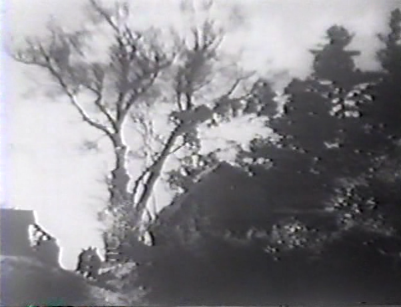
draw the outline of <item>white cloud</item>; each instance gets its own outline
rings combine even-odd
[[[233,161],[235,157],[232,157],[232,148],[235,143],[244,149],[248,149],[249,142],[256,137],[265,137],[269,135],[271,130],[265,126],[265,122],[266,118],[259,118],[253,115],[246,115],[235,118],[227,122],[223,122],[217,126],[209,128],[205,126],[201,127],[200,131],[201,143],[201,149],[200,154],[206,154],[221,150],[229,149],[230,158],[227,160]]]

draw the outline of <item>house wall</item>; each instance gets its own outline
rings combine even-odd
[[[34,224],[35,220],[34,215],[32,211],[22,210],[5,209],[1,209],[0,216],[0,228],[1,240],[0,251],[1,255],[14,256],[19,256],[32,257],[34,254],[34,252],[30,245],[28,233],[28,228],[30,224]]]
[[[49,240],[42,242],[35,247],[30,240],[29,231],[31,225],[37,225],[33,211],[26,210],[4,209],[0,209],[0,235],[1,239],[0,248],[0,254],[3,256],[17,256],[34,258],[47,264],[58,265],[60,249],[55,239],[47,234]]]

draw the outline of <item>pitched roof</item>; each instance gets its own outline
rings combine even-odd
[[[34,213],[32,210],[9,209],[10,208],[0,208],[0,217],[2,221],[10,221],[18,223],[22,223],[23,222],[29,224],[29,223],[33,223],[35,222],[35,218]]]

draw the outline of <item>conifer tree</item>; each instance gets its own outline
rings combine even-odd
[[[369,127],[373,134],[378,134],[377,138],[382,140],[381,145],[390,149],[394,142],[401,138],[401,103],[399,97],[401,97],[401,9],[396,9],[391,13],[389,23],[389,32],[387,35],[379,34],[380,41],[384,44],[383,48],[378,51],[377,57],[384,71],[381,79],[375,89],[376,103],[372,103],[366,106],[365,111]],[[387,141],[387,145],[383,143]]]
[[[266,171],[257,165],[252,167],[255,174],[260,177],[260,182],[266,187],[268,199],[280,207],[286,206],[302,208],[320,207],[331,194],[337,178],[345,176],[356,176],[366,169],[368,161],[355,146],[355,139],[363,139],[364,132],[360,124],[359,113],[359,108],[363,101],[371,97],[367,95],[371,74],[359,71],[355,66],[353,58],[358,55],[359,51],[350,51],[346,49],[352,40],[352,35],[344,28],[340,26],[331,26],[326,33],[327,43],[322,49],[310,51],[314,54],[313,69],[312,74],[304,80],[294,79],[285,89],[286,101],[282,115],[270,117],[269,126],[282,138],[277,145],[270,142],[255,142],[251,152],[243,155],[251,157],[256,160],[261,157],[271,160],[271,167]],[[268,105],[271,101],[271,95],[263,96],[259,91],[258,100],[258,105]]]

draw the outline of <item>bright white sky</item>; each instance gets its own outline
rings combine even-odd
[[[3,180],[0,192],[1,202],[6,202],[6,206],[35,210],[40,224],[58,239],[62,247],[62,264],[68,269],[74,268],[80,248],[90,245],[101,247],[100,226],[96,219],[96,212],[102,207],[106,194],[100,180],[112,164],[111,156],[106,150],[99,153],[81,151],[80,147],[84,139],[93,137],[93,131],[82,124],[72,108],[61,100],[51,101],[36,90],[46,84],[33,72],[10,61],[3,55],[1,65],[1,105],[0,113],[2,156],[0,168]],[[391,9],[397,6],[401,7],[400,1],[354,0],[233,0],[229,3],[238,5],[246,21],[226,38],[225,49],[231,51],[243,51],[240,64],[246,68],[256,69],[259,74],[271,76],[279,70],[288,70],[294,76],[305,76],[309,69],[311,58],[307,50],[320,42],[326,28],[335,23],[344,25],[356,33],[354,44],[355,49],[363,50],[363,54],[358,60],[361,67],[369,69],[378,68],[372,56],[379,45],[375,37],[376,33],[386,30],[386,16]],[[2,31],[16,37],[41,33],[45,22],[51,14],[62,24],[71,24],[82,20],[78,7],[83,4],[84,0],[8,0],[2,11]],[[138,23],[158,25],[178,20],[178,0],[135,0]],[[217,129],[214,137],[236,138],[240,141],[249,141],[256,130],[241,133],[246,125],[238,122],[228,127]],[[169,203],[171,196],[165,187],[160,186],[156,198],[159,207]],[[227,3],[217,10],[217,16],[226,16]]]

